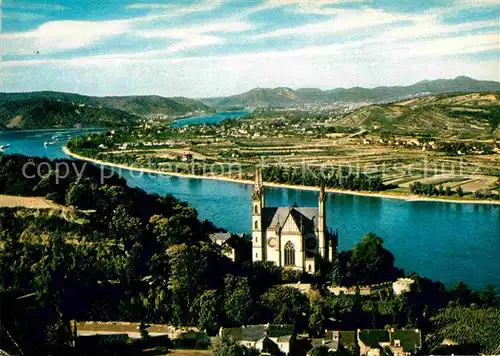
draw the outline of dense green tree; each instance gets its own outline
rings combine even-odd
[[[370,233],[363,236],[362,241],[354,246],[352,250],[352,255],[348,263],[348,278],[352,284],[370,284],[383,282],[393,280],[397,277],[401,276],[402,272],[398,270],[394,267],[394,255],[383,247],[383,239],[372,233]]]
[[[342,273],[340,261],[338,258],[336,258],[333,263],[332,269],[331,276],[330,280],[334,286],[338,286],[341,284],[342,280]]]
[[[462,281],[459,281],[453,286],[452,293],[453,294],[455,299],[459,304],[464,305],[469,305],[472,300],[472,290],[467,287]]]
[[[123,205],[119,205],[113,211],[111,220],[109,224],[109,231],[113,234],[112,236],[123,243],[127,245],[126,248],[130,248],[135,242],[140,242],[143,236],[143,226],[139,218],[135,217],[128,211],[127,207]]]
[[[247,277],[239,277],[228,275],[224,281],[224,311],[229,322],[230,323],[236,325],[240,325],[248,323],[249,319],[252,314],[253,302],[251,291]]]
[[[97,188],[91,181],[87,180],[83,180],[82,182],[76,183],[72,183],[69,188],[66,195],[66,204],[74,206],[81,209],[86,209],[92,207],[94,203],[95,197],[95,192]]]
[[[203,292],[193,304],[192,310],[193,308],[192,314],[197,314],[198,320],[197,324],[201,330],[205,330],[210,335],[215,335],[219,329],[221,317],[222,305],[222,299],[217,290],[208,290]]]
[[[68,297],[68,291],[71,287],[73,280],[77,276],[73,273],[76,268],[75,261],[75,256],[73,248],[64,242],[63,236],[59,234],[54,234],[50,240],[44,255],[39,262],[36,263],[31,267],[35,274],[32,286],[37,292],[41,305],[54,310],[55,319],[49,322],[46,330],[48,343],[58,345],[69,345],[72,336],[70,328],[69,319],[71,315],[71,310],[64,308],[69,306],[65,299]]]
[[[310,335],[317,336],[321,336],[324,330],[325,314],[324,306],[321,294],[317,291],[311,291],[309,295],[310,303],[310,307],[309,320],[308,327]]]
[[[112,212],[117,206],[122,205],[127,209],[129,208],[126,189],[124,187],[115,185],[104,185],[99,187],[96,196],[96,208],[100,213],[102,218],[105,218],[111,215]]]
[[[248,271],[248,276],[250,285],[254,299],[256,299],[272,286],[281,283],[282,269],[275,264],[274,262],[270,261],[259,261],[253,263]]]
[[[266,292],[261,298],[261,302],[263,306],[267,311],[267,321],[278,324],[296,324],[303,327],[307,324],[305,317],[309,311],[309,304],[306,296],[295,288],[291,287],[280,286],[278,287],[273,287]]]
[[[221,340],[217,340],[212,347],[212,354],[215,356],[258,356],[260,353],[255,349],[251,348],[247,348],[234,342],[231,338]]]
[[[351,313],[353,308],[354,303],[354,299],[352,295],[347,295],[343,293],[339,294],[338,296],[332,293],[327,293],[324,299],[325,310],[327,315],[331,316],[337,319],[341,319],[343,315]]]
[[[216,266],[218,255],[212,250],[208,244],[200,244],[194,245],[183,244],[170,246],[167,251],[167,255],[169,260],[170,273],[170,277],[168,281],[168,289],[172,293],[173,313],[173,322],[177,325],[181,325],[192,324],[194,316],[190,312],[190,307],[201,293],[208,287],[211,282],[211,278],[210,273]]]
[[[176,214],[168,218],[157,215],[150,218],[150,226],[159,243],[165,248],[167,248],[173,244],[190,243],[194,242],[200,238],[196,236],[196,232],[192,227],[199,225],[196,221],[196,214],[190,210],[188,214]]]

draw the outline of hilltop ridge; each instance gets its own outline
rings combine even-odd
[[[179,116],[194,113],[212,112],[214,110],[197,100],[183,97],[166,98],[154,95],[140,96],[118,96],[96,97],[70,93],[46,91],[39,92],[15,93],[0,93],[0,128],[23,129],[32,129],[62,127],[70,127],[78,123],[87,126],[109,126],[129,124],[137,121],[142,117],[150,115],[163,116]]]
[[[198,100],[184,97],[165,97],[157,95],[107,96],[101,97],[54,91],[37,91],[34,92],[0,93],[0,103],[11,101],[31,99],[43,99],[72,102],[78,104],[84,104],[96,106],[103,106],[121,110],[135,115],[158,114],[184,114],[189,112],[198,110],[203,111],[211,111],[209,107]]]
[[[251,107],[274,106],[285,106],[294,104],[315,103],[321,103],[325,104],[334,102],[355,103],[365,102],[372,103],[388,102],[402,99],[408,97],[430,94],[437,94],[457,92],[469,92],[500,91],[500,82],[476,80],[466,76],[459,76],[453,79],[426,80],[407,86],[380,86],[373,88],[354,87],[350,88],[339,88],[328,90],[324,90],[316,88],[300,88],[296,90],[287,87],[267,88],[255,88],[247,92],[236,95],[199,99],[207,105],[223,107],[238,106]]]

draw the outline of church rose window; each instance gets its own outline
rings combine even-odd
[[[294,266],[295,264],[295,249],[293,244],[289,241],[285,244],[284,254],[285,252],[285,266]]]

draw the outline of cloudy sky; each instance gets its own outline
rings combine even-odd
[[[499,67],[500,39],[500,0],[258,0],[158,1],[124,0],[0,0],[0,91],[55,90],[97,95],[157,94],[167,96],[179,95],[201,97],[235,94],[256,87],[316,87],[324,89],[356,86],[405,85],[426,79],[445,78],[466,75],[479,79],[500,80]]]

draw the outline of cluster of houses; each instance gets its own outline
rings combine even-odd
[[[422,141],[417,138],[399,138],[391,139],[387,140],[382,138],[376,139],[371,139],[363,138],[362,141],[363,145],[382,144],[390,145],[394,146],[419,147],[424,151],[429,150],[434,150],[438,147],[434,140],[428,141]]]
[[[314,349],[322,347],[331,352],[341,352],[358,350],[360,355],[371,356],[379,356],[390,353],[396,356],[408,356],[417,354],[422,348],[422,332],[417,329],[385,329],[325,330],[322,337],[311,338],[304,334],[297,334],[293,325],[265,324],[259,324],[228,328],[221,327],[218,333],[211,341],[232,339],[236,343],[249,349],[257,349],[261,355],[268,356],[297,355],[310,355]],[[137,323],[118,322],[78,322],[72,321],[72,327],[76,344],[88,345],[92,342],[117,342],[126,343],[130,339],[139,339],[143,337],[140,328]],[[149,337],[163,337],[172,341],[186,339],[186,335],[195,335],[200,332],[196,327],[178,328],[172,326],[155,324],[151,325],[145,324]]]
[[[206,115],[210,113],[209,111],[201,110],[194,110],[196,111],[187,112],[181,115],[174,113],[173,114],[163,113],[152,114],[152,113],[146,115],[142,115],[143,117],[142,122],[154,123],[159,122],[163,122],[174,119],[179,119],[202,115]]]
[[[318,124],[317,120],[312,118],[301,118],[299,122],[292,121],[284,117],[275,117],[262,120],[248,120],[234,121],[229,125],[221,124],[216,126],[208,125],[201,125],[185,126],[178,128],[178,132],[182,134],[188,134],[193,136],[214,139],[228,139],[232,140],[236,138],[257,139],[263,139],[271,137],[275,137],[282,138],[287,136],[294,137],[298,134],[305,135],[315,135],[318,133],[315,128],[319,126],[324,126],[324,123]]]
[[[373,356],[381,356],[389,349],[394,356],[407,356],[415,354],[422,348],[422,335],[419,329],[408,329],[396,330],[391,328],[386,330],[370,329],[345,331],[339,330],[325,330],[324,336],[320,338],[309,338],[296,334],[292,325],[277,325],[263,324],[261,325],[250,325],[233,328],[220,328],[218,337],[223,340],[230,339],[243,346],[257,349],[261,355],[288,355],[303,354],[310,355],[313,350],[318,347],[324,347],[331,352],[359,349],[360,355]]]

